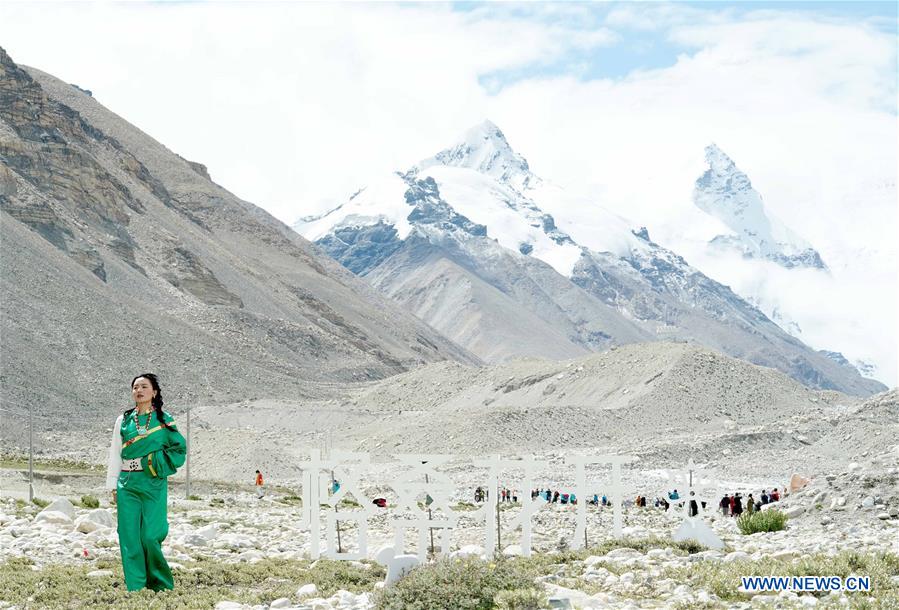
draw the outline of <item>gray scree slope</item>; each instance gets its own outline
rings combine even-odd
[[[34,407],[47,417],[87,423],[112,421],[115,411],[128,405],[130,376],[148,370],[160,373],[174,394],[167,397],[172,404],[195,400],[230,401],[265,397],[285,399],[328,395],[331,384],[383,378],[424,363],[449,359],[476,365],[479,360],[315,250],[307,241],[262,210],[238,198],[212,182],[203,166],[185,160],[108,110],[83,91],[39,71],[20,67],[0,48],[0,228],[2,232],[2,398],[5,406],[19,411]],[[23,433],[23,421],[4,418],[4,437]]]

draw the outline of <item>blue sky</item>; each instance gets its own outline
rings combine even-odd
[[[573,49],[548,61],[540,61],[514,68],[494,71],[480,76],[479,81],[489,93],[496,93],[506,86],[525,79],[568,76],[587,81],[597,79],[621,79],[634,72],[666,68],[675,65],[679,55],[695,53],[700,48],[675,42],[668,38],[668,22],[663,21],[644,25],[622,24],[609,19],[619,8],[638,8],[649,11],[667,6],[690,9],[709,15],[726,15],[733,19],[740,19],[751,13],[767,12],[792,13],[820,20],[852,20],[895,35],[897,31],[897,2],[787,2],[759,1],[753,2],[604,3],[566,3],[490,4],[466,2],[452,4],[453,10],[485,16],[536,20],[548,25],[558,25],[581,30],[607,29],[614,34],[614,41],[590,49]]]

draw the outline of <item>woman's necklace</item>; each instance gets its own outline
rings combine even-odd
[[[134,408],[134,419],[136,430],[139,435],[148,434],[150,427],[151,417],[148,418],[145,426],[142,431],[139,421],[138,414],[138,408]]]

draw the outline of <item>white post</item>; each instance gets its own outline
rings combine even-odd
[[[29,502],[33,502],[34,498],[33,473],[33,406],[29,411]]]
[[[191,408],[188,404],[187,411],[186,436],[186,442],[187,446],[186,453],[185,471],[186,483],[185,488],[186,492],[185,499],[189,499],[191,494],[190,485],[190,451],[191,453],[190,430]]]

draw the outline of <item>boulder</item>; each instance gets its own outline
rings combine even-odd
[[[183,544],[194,547],[204,547],[209,544],[209,540],[205,537],[196,533],[191,533],[184,536],[181,540]]]
[[[66,514],[70,520],[74,520],[76,516],[76,510],[70,501],[64,498],[58,498],[42,510],[41,512],[53,512],[51,511],[60,512]]]
[[[789,518],[793,518],[797,517],[805,512],[805,507],[801,505],[796,505],[788,508],[784,510],[784,514]]]
[[[72,526],[72,520],[66,513],[58,511],[49,511],[45,509],[38,514],[34,519],[34,523],[46,523],[60,525],[65,525]]]
[[[804,488],[809,483],[810,479],[801,475],[795,472],[791,477],[789,485],[790,493],[794,493]]]
[[[318,594],[318,590],[317,586],[313,583],[309,583],[299,587],[296,593],[297,598],[301,600],[305,598],[309,598],[314,596]]]
[[[470,556],[477,557],[484,555],[484,548],[478,545],[466,545],[450,553],[450,558],[458,558]]]
[[[289,608],[292,604],[290,598],[280,598],[271,602],[269,606],[271,608]]]
[[[115,521],[107,509],[95,509],[75,520],[75,526],[78,531],[84,533],[90,533],[96,530],[107,528],[112,528],[116,526]]]
[[[218,536],[219,530],[218,526],[215,524],[209,524],[205,526],[198,529],[194,532],[195,534],[204,537],[208,541],[212,541]]]

